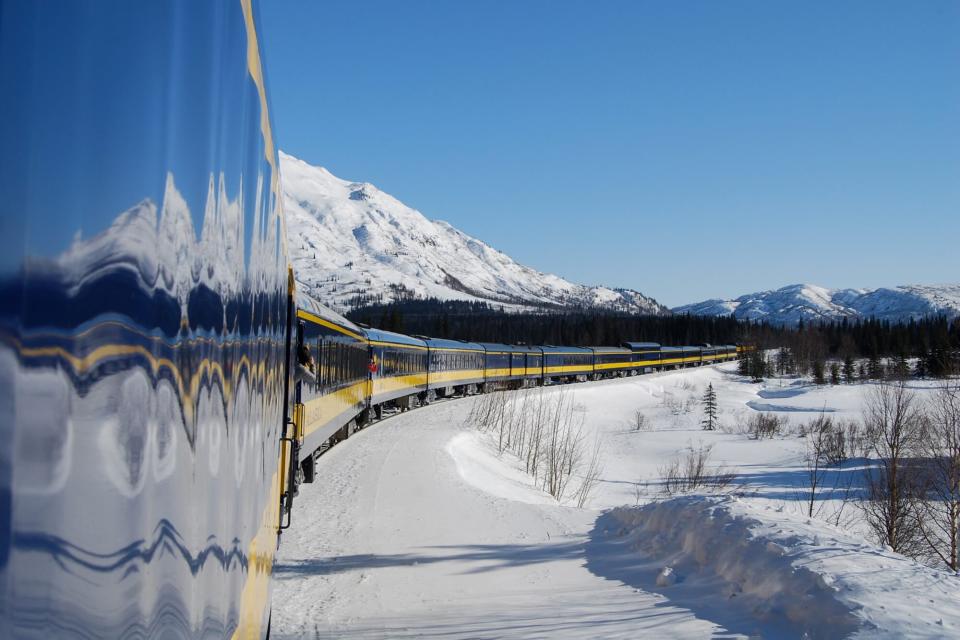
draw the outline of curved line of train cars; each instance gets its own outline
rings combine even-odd
[[[302,293],[296,299],[296,382],[293,413],[298,439],[293,457],[301,466],[300,481],[312,482],[315,458],[374,419],[381,418],[384,407],[391,406],[403,411],[430,403],[433,399],[491,391],[636,375],[653,371],[698,366],[735,359],[742,348],[735,345],[664,346],[653,342],[625,342],[619,347],[536,346],[470,342],[408,335],[356,325]],[[288,511],[292,496],[285,500]]]

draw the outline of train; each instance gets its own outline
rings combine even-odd
[[[262,638],[270,635],[273,561],[300,485],[313,479],[317,461],[327,449],[383,416],[384,408],[407,410],[445,397],[699,365],[736,357],[734,346],[671,347],[639,342],[610,347],[538,346],[462,342],[387,332],[352,323],[303,293],[287,255],[280,172],[261,52],[257,8],[253,0],[142,2],[65,2],[54,7],[28,0],[0,2],[0,195],[0,638]]]
[[[294,492],[299,479],[312,482],[317,457],[371,422],[382,418],[385,408],[403,411],[429,404],[439,398],[460,397],[492,391],[613,378],[728,361],[737,358],[744,346],[703,344],[673,347],[653,342],[625,342],[618,346],[570,346],[480,343],[400,334],[356,324],[303,293],[295,295],[296,314],[290,357],[294,359],[295,386],[291,397],[296,434],[296,454],[290,457],[303,468],[291,470],[288,482]],[[284,498],[284,512],[288,513],[292,495]]]

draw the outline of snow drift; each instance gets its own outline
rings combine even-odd
[[[587,559],[592,570],[646,590],[659,590],[674,601],[726,624],[730,630],[765,637],[803,637],[818,638],[855,637],[924,638],[952,636],[960,632],[960,578],[928,568],[897,554],[868,544],[826,524],[768,508],[754,507],[732,497],[690,497],[674,498],[636,508],[616,508],[598,519],[593,536],[596,542]]]

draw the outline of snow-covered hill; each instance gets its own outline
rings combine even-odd
[[[795,324],[800,321],[833,320],[847,317],[853,319],[871,317],[884,320],[896,321],[914,319],[940,314],[952,317],[960,315],[960,284],[937,285],[933,286],[911,285],[874,289],[830,289],[808,284],[797,284],[770,291],[748,294],[733,300],[714,299],[675,308],[673,312],[712,316],[731,315],[739,319],[766,320],[776,324]]]
[[[665,307],[637,291],[580,285],[520,264],[503,253],[441,221],[433,221],[370,184],[341,180],[325,170],[280,152],[288,237],[297,278],[316,298],[341,311],[366,302],[386,302],[406,297],[478,300],[504,305],[506,309],[595,307],[634,313],[669,313]]]

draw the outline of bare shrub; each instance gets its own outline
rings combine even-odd
[[[631,492],[634,499],[634,505],[638,507],[647,496],[650,488],[650,482],[642,479],[639,479],[633,483]]]
[[[685,493],[699,489],[710,491],[719,491],[730,485],[735,478],[735,474],[722,467],[711,467],[709,463],[713,446],[701,444],[697,447],[674,459],[659,469],[659,473],[662,479],[664,492],[669,495]]]
[[[842,425],[822,412],[817,418],[807,425],[806,429],[808,440],[808,444],[818,459],[820,464],[826,466],[833,466],[840,465],[847,460],[847,435]]]
[[[494,437],[499,454],[509,450],[522,461],[526,472],[532,476],[536,484],[559,501],[569,494],[572,479],[579,476],[580,482],[573,495],[579,507],[587,501],[602,472],[600,456],[601,448],[598,440],[591,451],[587,451],[588,446],[584,424],[585,415],[582,407],[573,404],[571,395],[562,388],[554,392],[538,388],[514,393],[496,392],[477,400],[466,420],[480,431],[489,433]]]
[[[578,508],[582,508],[589,499],[601,476],[603,471],[601,456],[602,440],[598,437],[595,438],[593,447],[582,472],[580,485],[574,493],[574,497]]]
[[[761,412],[752,414],[748,421],[748,432],[751,437],[755,439],[771,438],[781,434],[785,425],[785,420],[773,413]]]
[[[865,499],[860,503],[867,523],[880,543],[887,545],[895,551],[913,557],[918,557],[924,552],[917,504],[920,492],[918,470],[910,464],[909,454],[917,451],[920,441],[922,422],[916,398],[903,381],[878,384],[867,393],[863,411],[865,428],[870,439],[873,451],[879,462],[875,468],[867,468],[865,475]]]
[[[637,408],[634,412],[629,422],[630,428],[635,431],[646,431],[650,429],[650,426],[643,411]]]
[[[848,457],[861,458],[866,458],[870,455],[872,448],[872,444],[864,426],[856,420],[841,420],[837,422],[837,426],[843,433],[845,449]]]
[[[920,532],[931,558],[956,572],[960,567],[957,548],[960,543],[960,382],[942,384],[932,399],[920,450],[927,464],[929,487],[920,503]]]
[[[684,402],[680,399],[670,393],[664,393],[663,398],[663,404],[670,412],[673,416],[679,416],[685,412]]]
[[[845,449],[845,434],[834,421],[823,412],[819,416],[804,427],[806,438],[805,462],[807,481],[807,489],[805,499],[807,505],[806,516],[811,517],[817,515],[815,507],[818,493],[822,491],[827,467],[840,464],[846,460]]]

